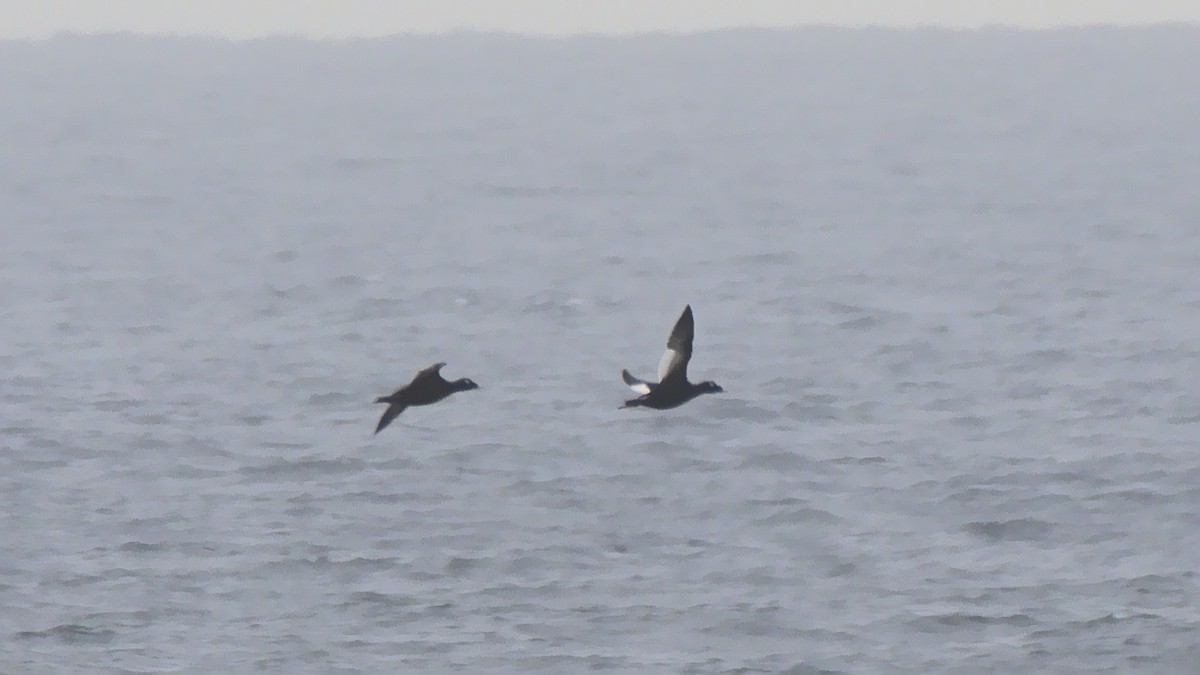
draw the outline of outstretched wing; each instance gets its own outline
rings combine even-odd
[[[691,356],[694,333],[694,319],[690,305],[687,305],[671,332],[667,342],[667,349],[660,363],[658,372],[660,383],[669,377],[686,379],[686,369]]]
[[[628,370],[622,369],[622,375],[623,379],[628,386],[636,393],[644,395],[649,393],[653,387],[651,383],[641,380],[631,375]]]
[[[420,382],[432,379],[443,379],[440,375],[440,369],[447,365],[445,362],[439,362],[418,372],[409,386],[417,385]]]
[[[390,424],[394,419],[400,415],[407,406],[402,404],[394,403],[387,408],[380,419],[374,434],[377,434],[384,428]]]

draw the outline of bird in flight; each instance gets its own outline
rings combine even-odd
[[[374,403],[387,403],[388,407],[380,419],[375,432],[377,434],[386,427],[409,406],[420,406],[432,404],[457,392],[477,389],[478,385],[467,377],[447,382],[438,371],[447,364],[440,362],[418,372],[410,383],[389,395],[377,398]]]
[[[702,394],[724,392],[723,388],[712,381],[705,381],[695,384],[687,380],[687,366],[692,354],[694,331],[694,319],[690,305],[687,305],[676,323],[667,341],[667,349],[660,364],[658,372],[659,382],[653,383],[641,380],[630,374],[628,370],[622,370],[622,378],[639,397],[626,401],[622,408],[643,407],[662,410],[677,407]]]

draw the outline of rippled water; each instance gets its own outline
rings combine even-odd
[[[742,32],[686,38],[536,41],[467,36],[332,44],[117,38],[0,44],[0,114],[0,506],[0,671],[469,672],[1188,672],[1200,654],[1200,370],[1200,236],[1200,92],[1197,29],[1044,32]],[[696,308],[694,379],[716,379],[727,391],[664,413],[622,409],[621,367],[649,376],[683,304]],[[407,413],[378,437],[371,434],[383,406],[370,403],[436,360],[482,387]]]

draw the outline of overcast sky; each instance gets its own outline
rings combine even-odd
[[[814,24],[973,27],[995,23],[1031,28],[1092,24],[1140,25],[1163,22],[1200,23],[1200,0],[107,0],[0,0],[0,38],[41,38],[64,32],[116,32],[204,34],[240,38],[279,34],[296,34],[317,37],[375,36],[402,33],[432,33],[463,29],[558,35],[580,33],[684,32],[735,26],[797,26]]]

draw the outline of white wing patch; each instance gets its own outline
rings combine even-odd
[[[650,384],[635,377],[626,370],[622,370],[622,377],[626,384],[636,393],[643,395],[650,393],[651,389]]]
[[[683,360],[683,355],[671,349],[667,349],[663,356],[658,369],[658,378],[660,382],[665,379],[670,372],[680,365]]]

